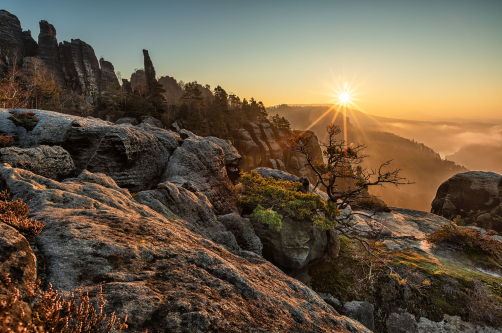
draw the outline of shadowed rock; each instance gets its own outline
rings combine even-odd
[[[472,171],[458,174],[441,184],[437,191],[436,196],[432,203],[431,212],[451,220],[459,216],[463,219],[466,224],[476,223],[481,227],[502,232],[502,175],[491,172]]]

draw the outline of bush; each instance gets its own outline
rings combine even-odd
[[[0,222],[3,222],[13,227],[26,236],[29,235],[38,235],[42,230],[46,223],[32,219],[28,219],[28,215],[30,212],[29,206],[20,199],[11,201],[7,191],[0,191]]]
[[[116,326],[119,332],[128,327],[125,323],[127,320],[127,314],[122,324],[120,320],[113,312],[106,322],[107,315],[103,314],[103,310],[105,302],[103,297],[101,284],[99,287],[98,300],[98,305],[97,310],[91,303],[88,294],[83,295],[81,289],[77,289],[78,297],[78,302],[75,298],[75,294],[71,291],[69,300],[65,300],[57,291],[52,289],[52,285],[49,283],[49,288],[44,292],[40,290],[40,280],[37,285],[31,286],[28,290],[28,296],[32,297],[36,300],[33,309],[34,325],[43,328],[42,332],[62,332],[81,333],[85,332],[108,333]]]
[[[12,146],[14,142],[14,138],[12,136],[8,135],[1,135],[0,138],[0,148],[8,147]]]
[[[279,231],[282,221],[282,215],[269,213],[269,210],[280,211],[281,213],[296,219],[310,219],[319,227],[328,230],[333,228],[336,224],[336,218],[340,213],[335,203],[325,203],[320,196],[311,192],[303,193],[298,190],[303,185],[299,182],[286,181],[269,177],[267,180],[254,170],[249,173],[242,173],[240,178],[242,195],[238,201],[238,205],[242,206],[258,206],[253,213],[261,222],[272,225]]]
[[[444,225],[433,233],[427,236],[427,240],[431,243],[436,244],[448,244],[456,246],[468,251],[479,252],[486,254],[492,257],[501,264],[502,260],[502,243],[490,238],[488,234],[482,236],[480,231],[467,228],[459,228],[455,223],[451,222],[450,224]]]
[[[17,113],[13,111],[10,111],[11,116],[8,119],[14,122],[16,126],[20,126],[25,128],[28,132],[29,131],[33,130],[36,126],[39,120],[35,115],[36,114],[32,111],[23,112]]]

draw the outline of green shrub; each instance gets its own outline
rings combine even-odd
[[[272,228],[277,229],[275,230],[280,231],[282,227],[282,220],[283,216],[269,208],[268,209],[264,209],[261,205],[258,205],[251,215],[253,217],[258,219],[258,220]]]
[[[301,183],[271,178],[265,179],[254,170],[249,173],[241,173],[240,180],[243,194],[239,199],[237,204],[241,206],[258,205],[253,213],[260,221],[269,225],[271,224],[276,228],[281,225],[283,214],[296,219],[309,219],[319,227],[328,230],[333,228],[336,224],[336,218],[340,213],[335,203],[331,202],[325,203],[320,196],[311,192],[303,193],[299,191]],[[278,211],[282,214],[274,214],[269,211]]]

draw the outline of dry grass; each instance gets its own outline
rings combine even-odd
[[[474,288],[468,292],[468,301],[466,305],[470,321],[486,324],[495,327],[500,327],[502,324],[502,303],[499,298],[493,297],[487,287],[479,282],[475,282]]]
[[[12,136],[8,135],[1,135],[0,138],[0,148],[8,147],[12,146],[14,142],[14,138]]]
[[[11,285],[11,281],[8,274],[6,278],[7,293],[6,297],[0,301],[0,331],[4,333],[15,333],[28,332],[34,332],[33,330],[29,330],[25,323],[21,320],[26,316],[22,308],[20,300],[22,298],[18,289]]]
[[[113,312],[107,321],[107,315],[103,313],[105,302],[103,297],[101,284],[99,287],[98,302],[97,308],[93,306],[88,295],[82,293],[81,289],[77,289],[78,299],[75,297],[75,293],[72,292],[70,297],[67,301],[59,294],[57,290],[53,290],[51,284],[45,292],[40,290],[40,281],[37,285],[31,286],[28,290],[28,296],[34,297],[36,302],[33,308],[33,322],[38,328],[38,332],[43,332],[88,333],[108,333],[115,327],[119,332],[128,327],[125,323],[127,320],[127,314],[122,322]]]
[[[488,233],[482,236],[480,231],[476,230],[459,228],[455,223],[449,223],[451,224],[444,225],[426,238],[430,243],[437,244],[450,244],[459,247],[464,250],[485,254],[490,256],[498,262],[502,262],[502,243],[488,237],[494,233]]]
[[[28,215],[30,212],[29,206],[20,199],[14,200],[10,200],[9,195],[7,191],[0,191],[0,222],[3,222],[13,227],[25,235],[38,235],[42,230],[46,223],[32,219],[28,219]]]

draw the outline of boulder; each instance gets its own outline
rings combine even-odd
[[[14,147],[4,148],[0,148],[0,162],[7,163],[14,167],[29,170],[36,174],[56,180],[60,180],[75,176],[75,165],[69,153],[60,146],[47,146],[43,145],[35,148],[20,148]]]
[[[233,189],[233,186],[228,176],[227,167],[231,168],[235,166],[235,161],[240,160],[240,156],[232,149],[232,155],[227,157],[224,150],[228,150],[231,145],[226,141],[213,138],[201,137],[195,135],[187,131],[182,130],[178,133],[185,138],[181,146],[171,155],[163,180],[181,186],[188,181],[192,182],[209,200],[213,205],[217,215],[223,215],[236,211],[235,203],[237,196]],[[213,142],[225,141],[228,146],[224,149]]]
[[[374,329],[374,305],[367,301],[351,301],[353,302],[348,302],[343,305],[342,313],[351,318],[359,322],[369,329],[373,331]]]
[[[313,224],[311,220],[295,220],[289,217],[284,217],[282,221],[282,227],[280,231],[271,228],[252,217],[249,217],[256,234],[260,239],[263,245],[263,256],[270,261],[288,273],[305,267],[310,262],[323,256],[327,249],[328,239],[326,230],[320,229]]]
[[[267,331],[288,332],[371,332],[356,322],[338,314],[311,290],[297,281],[285,275],[278,269],[252,252],[238,251],[238,255],[215,243],[187,229],[184,222],[167,218],[144,205],[137,203],[127,191],[118,187],[109,176],[84,172],[75,179],[68,179],[60,183],[34,174],[28,171],[1,165],[0,176],[13,196],[28,201],[34,218],[44,220],[47,224],[35,241],[47,263],[46,278],[58,291],[66,292],[80,288],[94,299],[100,283],[103,288],[106,314],[114,310],[120,318],[128,313],[129,331],[212,332],[263,332]]]
[[[463,219],[465,224],[471,224],[476,223],[481,227],[487,229],[493,229],[502,233],[502,176],[492,172],[471,171],[469,172],[457,174],[441,184],[437,191],[436,196],[432,203],[431,212],[451,220],[459,216]]]

